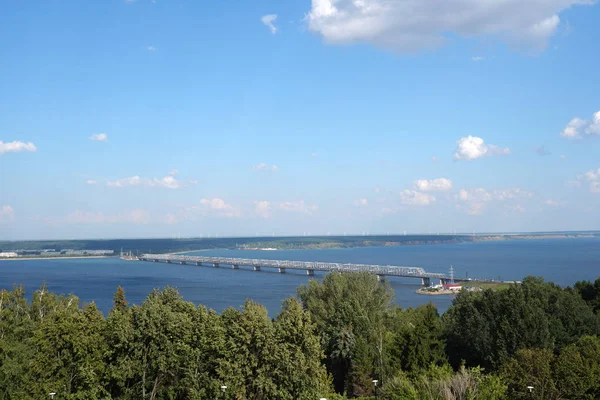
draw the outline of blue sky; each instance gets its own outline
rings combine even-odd
[[[327,234],[591,230],[600,228],[600,81],[597,74],[600,7],[585,1],[448,0],[443,3],[427,0],[344,0],[221,2],[217,1],[115,0],[92,2],[62,1],[2,2],[0,12],[0,239],[8,239]]]

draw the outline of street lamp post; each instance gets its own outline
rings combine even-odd
[[[223,393],[223,397],[224,399],[226,398],[226,394],[225,394],[227,387],[228,386],[223,385],[220,387]]]
[[[533,386],[527,386],[527,388],[530,394],[530,397],[533,398],[533,396],[532,392],[534,388]]]
[[[374,379],[372,381],[374,385],[374,388],[375,398],[378,399],[377,388],[377,386],[378,380]]]
[[[52,399],[54,399],[54,396],[57,394],[54,392],[50,392],[49,395],[51,398]]]

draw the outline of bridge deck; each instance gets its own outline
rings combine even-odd
[[[210,264],[239,266],[260,267],[281,269],[316,271],[322,271],[329,272],[333,271],[346,272],[356,272],[367,271],[382,276],[390,276],[420,278],[429,278],[448,279],[446,275],[442,273],[434,273],[426,272],[423,268],[417,267],[382,265],[356,264],[350,264],[319,262],[255,259],[237,258],[215,257],[194,256],[159,254],[144,254],[138,258],[143,261],[164,261],[184,263],[205,263]]]

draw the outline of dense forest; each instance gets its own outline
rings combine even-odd
[[[385,281],[379,282],[375,275],[333,273],[299,288],[297,297],[286,300],[276,318],[270,319],[265,308],[249,300],[241,309],[229,308],[220,314],[183,300],[174,287],[153,291],[141,305],[128,305],[124,291],[119,286],[114,296],[114,307],[105,317],[93,303],[81,305],[76,297],[49,293],[43,285],[29,300],[21,287],[0,291],[0,400],[46,399],[53,392],[56,399],[207,399],[301,400],[361,398],[398,400],[469,399],[600,399],[600,282],[579,282],[572,288],[563,288],[531,276],[505,290],[459,293],[452,306],[442,317],[432,304],[404,310],[393,303],[393,292]]]

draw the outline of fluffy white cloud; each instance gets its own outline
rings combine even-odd
[[[510,154],[510,149],[498,147],[499,146],[485,144],[484,140],[479,137],[470,136],[459,139],[457,142],[457,147],[453,156],[454,160],[472,160],[486,156],[502,155],[506,155]]]
[[[99,141],[106,142],[108,141],[107,134],[103,133],[99,133],[101,134],[93,134],[89,139],[93,141]]]
[[[265,163],[261,163],[253,167],[254,170],[261,171],[278,171],[279,169],[280,168],[276,165],[269,165]]]
[[[169,173],[170,176],[174,176],[178,174],[180,172],[176,169],[172,169]]]
[[[269,14],[262,17],[261,20],[262,23],[269,28],[272,34],[276,34],[277,32],[277,28],[274,24],[277,18],[277,14]]]
[[[436,191],[448,191],[452,189],[453,184],[451,180],[444,178],[437,178],[439,179],[427,180],[418,180],[414,182],[415,189],[423,192]]]
[[[90,185],[94,185],[98,182],[95,180],[89,179],[91,180],[87,180],[86,183],[86,184]]]
[[[204,215],[214,215],[226,217],[237,217],[241,216],[241,211],[236,207],[230,204],[226,203],[222,198],[215,198],[209,199],[201,199],[200,202],[201,206],[201,210]]]
[[[257,215],[264,218],[269,218],[272,207],[270,202],[268,201],[263,200],[261,201],[254,201],[254,210]]]
[[[3,205],[0,209],[0,222],[11,221],[14,219],[14,210],[11,206],[7,205]]]
[[[448,36],[476,37],[481,36],[492,37],[523,48],[540,50],[546,47],[549,37],[555,33],[560,23],[559,13],[573,5],[593,3],[588,0],[547,0],[541,1],[525,0],[447,0],[443,1],[425,0],[312,0],[312,7],[306,18],[309,30],[319,34],[329,43],[338,44],[363,42],[401,52],[412,52],[418,50],[438,47],[446,42]]]
[[[130,186],[160,187],[164,188],[173,189],[178,189],[183,187],[182,183],[178,180],[171,176],[167,176],[162,178],[146,179],[139,176],[132,176],[134,177],[124,178],[112,181],[108,181],[107,185],[111,187],[116,187],[120,188]]]
[[[0,140],[0,154],[3,154],[11,152],[20,152],[24,151],[35,152],[37,149],[35,145],[31,142],[27,142],[27,143],[19,141],[7,142],[6,143]]]
[[[575,118],[571,120],[561,132],[560,135],[565,138],[572,139],[580,139],[584,137],[595,136],[600,136],[600,110],[599,112],[594,113],[591,120],[587,121],[579,118]]]
[[[152,45],[148,46],[145,48],[149,51],[154,52],[157,50],[156,47],[152,46]]]
[[[368,204],[368,200],[364,198],[356,200],[353,202],[354,206],[361,207],[367,206]]]
[[[318,210],[318,205],[310,205],[306,204],[304,200],[298,200],[300,201],[288,202],[283,202],[279,203],[279,209],[290,212],[303,213],[310,215]]]
[[[402,204],[409,205],[425,206],[430,204],[436,200],[434,196],[428,193],[423,193],[418,191],[412,190],[403,190],[400,194],[400,201]]]

